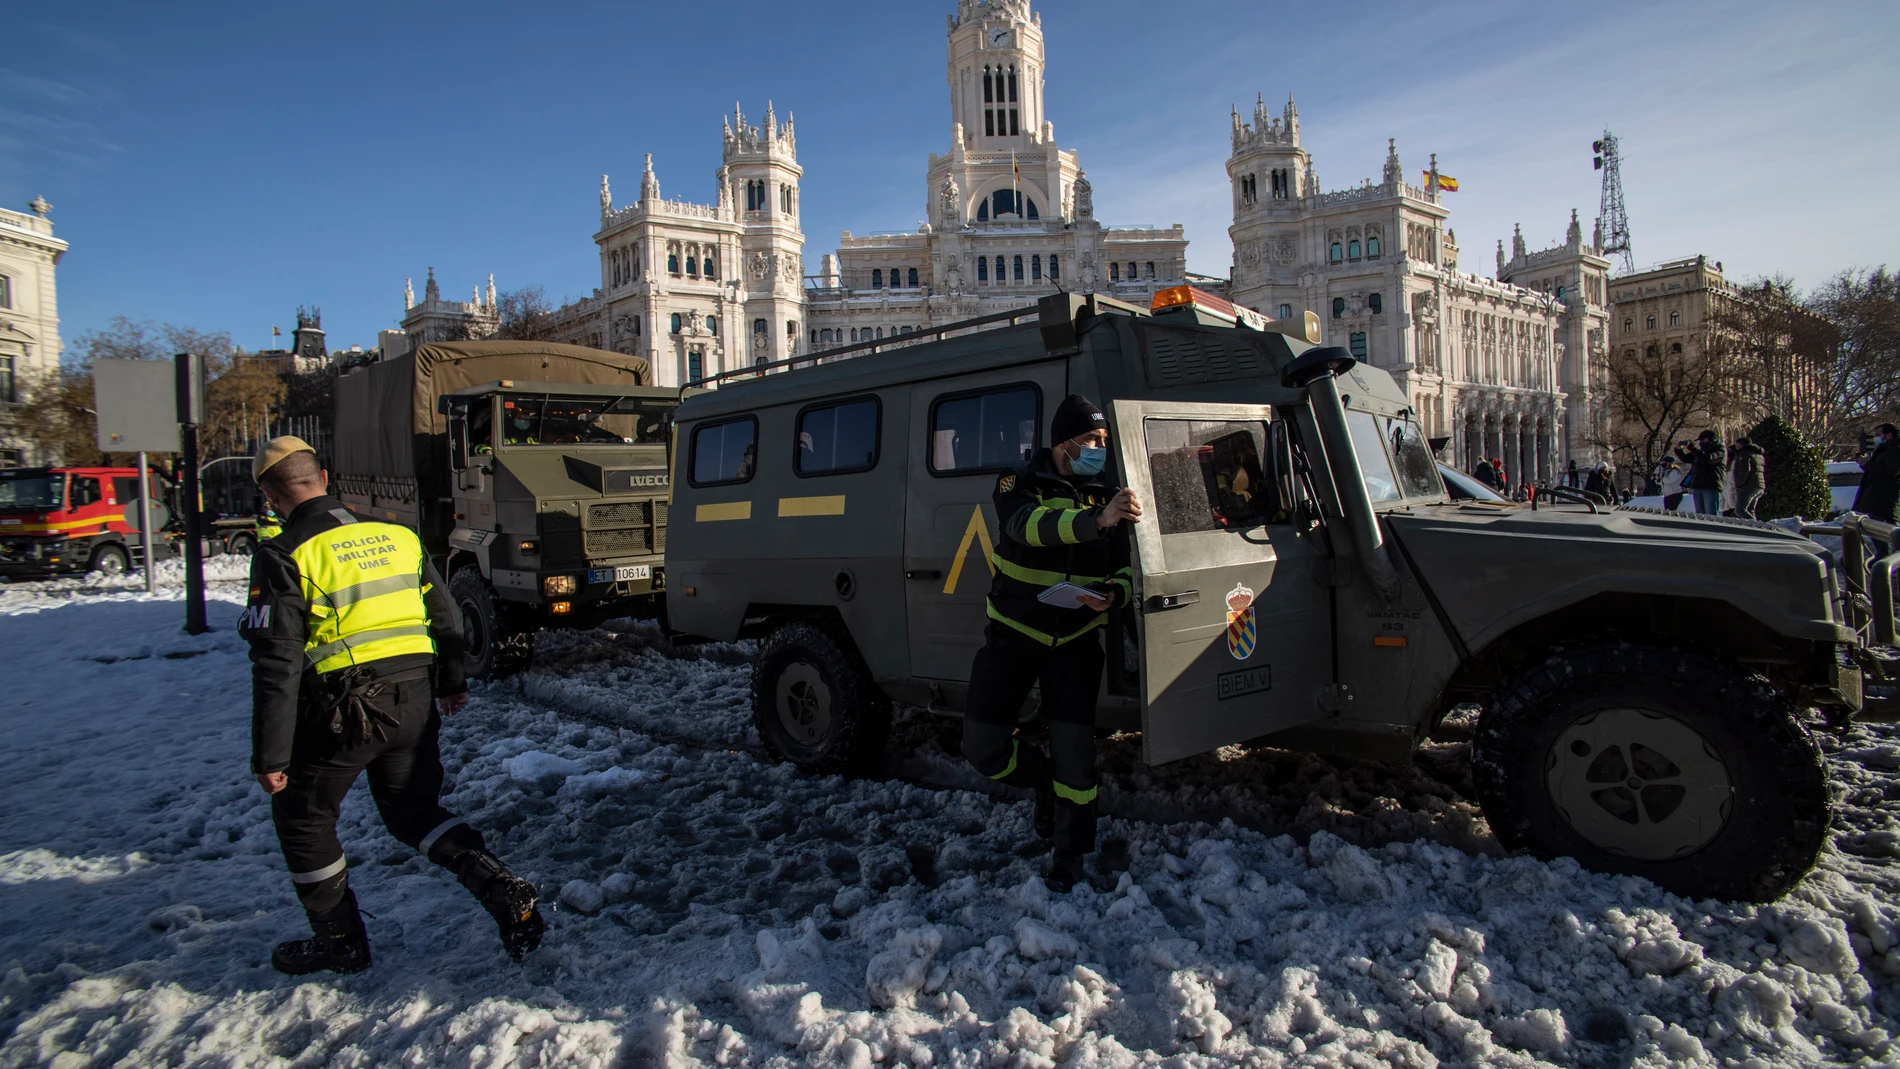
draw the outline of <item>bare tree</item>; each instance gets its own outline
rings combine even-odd
[[[1664,354],[1656,345],[1638,353],[1612,351],[1608,357],[1606,406],[1609,417],[1605,436],[1591,443],[1609,452],[1627,475],[1648,477],[1657,472],[1660,463],[1693,426],[1705,423],[1712,408],[1720,408],[1723,380],[1719,361],[1702,352]]]
[[[1707,327],[1711,355],[1719,370],[1717,395],[1711,404],[1711,423],[1752,425],[1771,415],[1788,421],[1808,439],[1824,437],[1828,414],[1828,379],[1836,332],[1829,322],[1806,307],[1790,277],[1779,275],[1750,281],[1732,293],[1712,298]]]
[[[208,374],[219,381],[232,370],[232,346],[228,333],[203,331],[193,328],[116,316],[102,329],[77,336],[71,355],[57,371],[35,382],[19,417],[22,431],[62,463],[130,463],[132,454],[104,454],[96,447],[97,423],[92,365],[99,359],[167,360],[177,353],[192,352],[207,356]],[[211,391],[214,421],[220,419],[217,398],[235,393],[215,387]]]
[[[549,340],[553,337],[555,321],[554,309],[540,284],[532,284],[500,293],[497,301],[500,321],[496,336],[503,339],[536,341]]]
[[[1831,324],[1836,333],[1836,344],[1829,370],[1828,399],[1831,418],[1825,434],[1816,438],[1840,450],[1875,423],[1900,421],[1900,278],[1883,265],[1875,270],[1845,270],[1811,294],[1807,305]]]

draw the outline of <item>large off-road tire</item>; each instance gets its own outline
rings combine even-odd
[[[463,627],[465,674],[470,678],[491,680],[504,678],[526,670],[531,662],[533,649],[533,633],[516,625],[512,614],[494,595],[492,588],[475,566],[464,566],[456,571],[450,583],[451,596],[460,612]]]
[[[255,553],[258,540],[253,534],[241,533],[231,537],[228,543],[228,552],[233,555],[249,556]]]
[[[1665,646],[1607,642],[1557,652],[1500,688],[1482,715],[1473,747],[1474,777],[1484,812],[1501,844],[1549,859],[1567,856],[1596,871],[1638,875],[1685,897],[1770,901],[1785,893],[1811,868],[1823,844],[1831,811],[1823,756],[1803,723],[1768,683],[1713,658]]]
[[[86,571],[108,577],[115,577],[125,574],[129,569],[129,557],[124,547],[113,543],[98,546],[91,554]]]
[[[891,709],[889,700],[874,683],[853,648],[832,630],[812,621],[797,621],[780,626],[762,644],[753,672],[752,695],[756,728],[767,749],[779,758],[793,762],[806,771],[823,774],[842,773],[862,768],[881,754],[889,733]]]

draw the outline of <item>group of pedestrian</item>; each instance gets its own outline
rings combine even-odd
[[[1480,457],[1475,464],[1471,474],[1476,479],[1503,497],[1509,498],[1512,491],[1510,479],[1505,470],[1502,458],[1488,458]]]
[[[1680,440],[1662,466],[1659,482],[1665,510],[1677,511],[1686,495],[1690,498],[1697,514],[1720,515],[1756,519],[1766,488],[1766,452],[1744,435],[1725,446],[1713,430],[1703,430],[1693,442]]]

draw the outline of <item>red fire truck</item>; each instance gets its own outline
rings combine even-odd
[[[90,571],[113,575],[125,572],[137,557],[139,538],[136,526],[125,522],[128,508],[136,520],[139,482],[137,469],[132,467],[0,468],[0,577],[21,578]],[[154,469],[151,474],[153,496],[161,502],[171,498],[171,481]],[[156,536],[161,546],[166,540],[161,532]]]

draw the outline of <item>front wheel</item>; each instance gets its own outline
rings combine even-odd
[[[1501,689],[1481,717],[1473,749],[1474,776],[1485,815],[1503,845],[1549,859],[1567,855],[1592,870],[1637,875],[1685,897],[1770,901],[1784,894],[1812,867],[1824,842],[1831,811],[1825,766],[1814,739],[1783,699],[1764,682],[1708,657],[1664,646],[1607,643],[1555,653]]]
[[[470,679],[500,679],[526,670],[532,659],[533,633],[514,627],[506,610],[496,599],[490,586],[476,567],[464,566],[456,571],[450,583],[450,593],[460,613],[464,640],[465,673]]]
[[[798,621],[780,627],[763,642],[753,671],[752,690],[755,724],[765,747],[779,758],[793,762],[806,771],[824,774],[845,772],[869,762],[881,752],[890,728],[890,703],[869,676],[853,650],[832,631],[810,621]]]
[[[90,557],[87,571],[108,577],[116,577],[124,574],[129,569],[129,560],[126,550],[121,546],[114,544],[106,544],[97,548]]]

